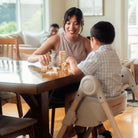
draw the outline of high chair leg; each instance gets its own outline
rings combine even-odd
[[[104,102],[101,104],[106,115],[111,124],[117,138],[123,138],[120,131],[114,118],[111,112],[107,103],[108,102]]]
[[[82,97],[83,96],[81,92],[76,95],[74,100],[72,104],[65,117],[62,123],[62,126],[59,132],[58,133],[57,137],[55,138],[63,138],[64,135],[68,127],[69,126],[73,124],[75,122],[76,118],[75,119],[76,115],[75,117],[75,112],[79,104]]]

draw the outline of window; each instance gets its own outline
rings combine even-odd
[[[46,13],[44,12],[43,11],[45,7],[45,0],[1,0],[0,3],[0,13],[1,17],[0,24],[0,34],[16,32],[16,31],[21,30],[27,32],[41,32],[43,29],[44,31],[44,25],[45,23],[44,18]]]
[[[6,0],[4,1],[0,1],[0,34],[9,33],[9,32],[13,32],[17,31],[17,18],[16,14],[17,8],[15,2],[16,4],[16,0]]]
[[[137,55],[138,49],[138,0],[128,0],[128,57],[131,58],[138,58],[138,53]]]
[[[137,3],[137,0],[128,0],[128,24],[129,26],[133,26],[137,25],[137,15],[138,11],[136,7]]]
[[[21,17],[20,15],[21,19],[20,18],[21,22],[21,26],[22,30],[26,32],[26,31],[37,32],[41,32],[43,29],[43,6],[41,5],[44,5],[42,0],[20,0],[20,5]]]

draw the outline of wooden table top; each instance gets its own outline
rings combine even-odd
[[[76,82],[80,81],[81,77],[75,76],[67,72],[59,72],[59,74],[57,75],[46,75],[46,73],[42,73],[41,70],[41,65],[38,63],[30,63],[26,61],[18,61],[20,62],[14,61],[13,62],[10,60],[1,60],[0,58],[0,91],[3,90],[7,91],[11,91],[23,93],[36,94],[41,93],[45,91],[60,87]]]
[[[77,82],[81,81],[82,76],[75,76],[67,72],[61,72],[57,75],[45,75],[47,74],[41,72],[41,65],[38,63],[32,63],[34,64],[22,60],[18,62],[16,61],[6,60],[2,60],[0,57],[0,91],[8,91],[20,93],[21,95],[30,107],[31,109],[26,113],[25,117],[31,117],[37,119],[39,123],[38,126],[40,127],[36,127],[35,134],[36,138],[47,138],[52,136],[49,133],[49,90],[53,90],[60,87]]]

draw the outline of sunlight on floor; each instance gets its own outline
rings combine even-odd
[[[115,118],[118,124],[120,130],[123,136],[123,138],[137,138],[138,136],[138,107],[134,107],[130,106],[128,107],[127,108],[127,109],[125,113],[121,114],[116,117]],[[56,120],[55,123],[54,138],[56,138],[56,136],[62,124],[62,120],[63,120],[65,114],[64,112],[64,108],[58,108],[60,109],[56,109],[56,115],[55,113],[56,117],[55,115]],[[18,117],[16,105],[14,104],[8,104],[10,103],[3,105],[3,109],[4,115],[7,115],[14,116]],[[115,138],[115,135],[111,126],[109,122],[110,121],[105,121],[104,124],[106,128],[107,129],[112,132],[113,138]],[[25,113],[29,108],[25,103],[21,104],[23,105],[23,113]],[[20,136],[20,137],[17,138],[29,138],[29,136],[24,137]],[[51,109],[50,111],[49,117],[51,120]],[[77,136],[76,136],[72,138],[77,138]],[[88,137],[91,138],[91,137],[92,136]]]

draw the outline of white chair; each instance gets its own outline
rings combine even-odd
[[[86,75],[81,81],[80,86],[77,93],[75,98],[63,121],[62,124],[63,124],[57,136],[57,138],[62,138],[68,126],[72,125],[73,124],[84,127],[86,127],[89,129],[88,130],[84,137],[88,137],[90,132],[91,132],[91,128],[100,124],[106,120],[108,119],[110,122],[115,133],[117,137],[118,138],[122,138],[122,136],[117,124],[115,120],[114,121],[114,116],[118,115],[118,114],[122,113],[126,110],[127,100],[127,95],[125,91],[120,94],[119,96],[112,98],[106,99],[102,91],[102,89],[98,80],[94,77],[90,75]]]
[[[131,59],[129,60],[123,60],[122,63],[122,81],[124,85],[124,89],[127,88],[132,91],[133,101],[135,101],[136,93],[135,95],[136,91],[137,87],[136,88],[135,75],[135,70],[134,63],[135,59]],[[135,90],[135,94],[134,92]]]
[[[138,89],[135,81],[135,77],[133,73],[135,71],[131,71],[134,69],[130,69],[127,67],[128,63],[124,64],[124,66],[123,64],[121,73],[122,77],[123,89],[125,89],[129,87],[131,90],[133,94],[137,99],[138,101]]]

